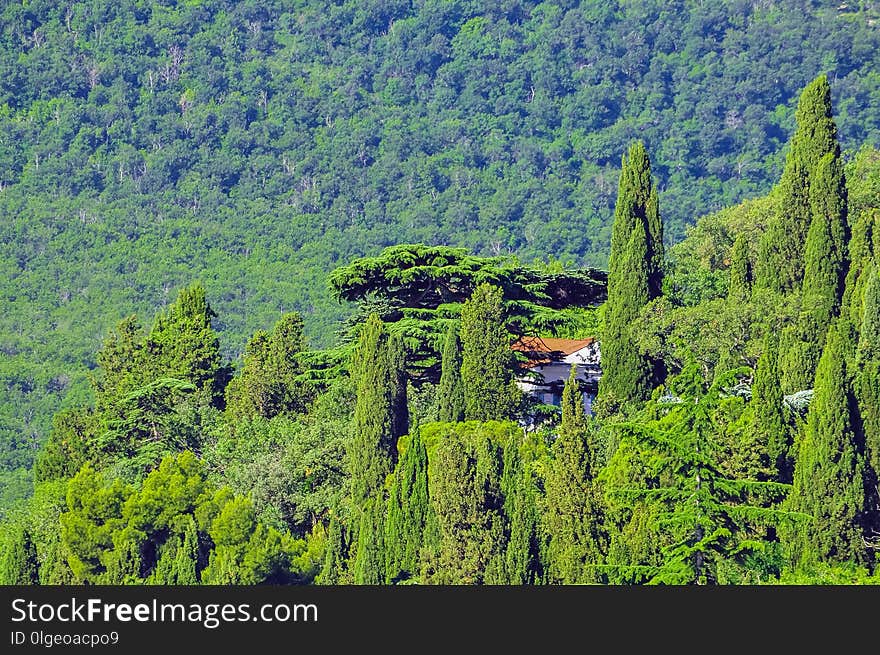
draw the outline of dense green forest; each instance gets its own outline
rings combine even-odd
[[[555,259],[575,267],[607,265],[620,157],[633,139],[643,140],[651,156],[668,246],[680,241],[694,218],[766,193],[782,172],[798,92],[821,71],[829,74],[841,146],[851,154],[880,135],[880,13],[875,3],[803,0],[602,2],[495,0],[233,2],[229,0],[30,0],[4,3],[0,16],[0,345],[0,507],[30,492],[33,456],[48,436],[55,411],[96,401],[87,376],[97,365],[94,355],[117,319],[134,312],[148,320],[173,302],[178,289],[200,278],[211,298],[222,355],[238,365],[249,335],[270,328],[283,313],[297,311],[313,346],[330,347],[351,307],[327,292],[327,274],[357,257],[374,255],[399,242],[457,246],[481,256],[515,254],[524,262]]]
[[[702,217],[679,243],[667,248],[663,200],[644,141],[629,143],[618,171],[608,270],[476,255],[452,246],[397,245],[337,267],[329,277],[331,296],[356,305],[330,348],[309,347],[301,314],[285,311],[271,328],[253,333],[237,367],[225,356],[215,324],[223,323],[202,283],[189,284],[146,327],[136,314],[120,320],[103,340],[90,383],[92,400],[59,411],[33,465],[34,495],[9,511],[0,531],[0,581],[10,584],[866,584],[880,582],[876,567],[880,531],[880,151],[867,145],[847,159],[841,149],[829,78],[824,73],[806,85],[799,96],[783,169],[768,194]],[[515,383],[525,370],[512,344],[517,335],[598,336],[602,350],[602,378],[589,416],[573,365],[558,408],[541,404]]]

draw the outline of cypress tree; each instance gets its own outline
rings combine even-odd
[[[591,458],[586,437],[587,428],[583,400],[576,376],[576,370],[573,365],[563,391],[562,404],[562,417],[557,438],[552,447],[553,458],[545,481],[546,493],[543,515],[544,530],[549,539],[546,564],[549,581],[553,583],[570,584],[600,582],[602,577],[594,566],[601,563],[607,540],[603,527],[603,516],[590,465]]]
[[[298,358],[305,349],[302,318],[296,313],[287,313],[277,322],[271,334],[261,330],[256,332],[246,346],[241,374],[229,383],[226,390],[226,400],[227,410],[234,419],[258,417],[270,418],[283,413],[304,412],[311,395],[310,389],[297,378],[303,372]]]
[[[382,584],[385,580],[384,521],[384,510],[385,504],[381,496],[377,495],[368,499],[360,515],[361,519],[359,528],[356,555],[352,567],[354,584],[361,585],[375,585]]]
[[[382,490],[386,476],[392,471],[395,463],[397,439],[402,435],[405,402],[400,402],[405,396],[405,385],[400,385],[402,374],[400,351],[388,347],[397,345],[397,341],[391,342],[383,322],[374,314],[368,318],[362,329],[353,370],[356,381],[357,398],[354,415],[354,434],[347,450],[348,466],[351,477],[351,486],[353,507],[362,508],[368,499]]]
[[[450,325],[447,331],[442,356],[442,365],[438,391],[439,403],[439,420],[445,422],[456,422],[463,421],[465,412],[464,392],[461,375],[462,357],[461,343],[456,326]]]
[[[600,382],[600,395],[621,402],[643,400],[647,398],[652,387],[653,367],[637,349],[630,327],[645,304],[661,294],[663,249],[662,240],[662,223],[659,216],[657,193],[652,181],[648,157],[642,143],[638,142],[630,148],[628,156],[623,157],[612,235],[608,282],[608,298],[605,311],[605,330],[602,341],[603,376]]]
[[[864,274],[865,270],[875,266],[875,262],[880,260],[880,209],[862,211],[852,228],[852,234],[848,245],[850,261],[842,304],[843,310],[856,327],[860,330],[863,313],[863,302],[866,284],[870,276]]]
[[[510,337],[505,327],[503,297],[500,289],[488,284],[480,284],[464,304],[461,314],[461,331],[462,353],[461,378],[465,402],[465,419],[478,421],[503,420],[511,417],[515,409],[515,388],[513,384],[514,357],[510,345]]]
[[[807,237],[801,309],[797,334],[799,342],[789,356],[785,374],[790,389],[806,389],[811,385],[829,324],[839,313],[847,271],[846,251],[848,236],[846,213],[846,192],[839,152],[827,154],[818,162],[809,191],[813,216]]]
[[[10,543],[6,544],[5,551],[0,559],[0,584],[7,585],[39,585],[39,566],[36,548],[30,530],[25,527],[14,532]]]
[[[323,563],[320,571],[315,580],[316,584],[327,585],[336,585],[344,583],[347,579],[347,557],[348,547],[344,524],[334,515],[330,521]]]
[[[824,73],[807,86],[801,94],[796,114],[797,127],[791,140],[784,170],[779,184],[781,196],[781,213],[772,220],[762,241],[758,275],[760,286],[780,292],[787,292],[799,288],[804,276],[804,247],[813,214],[810,196],[810,190],[819,161],[828,153],[839,153],[836,126],[832,117],[830,85]]]
[[[421,437],[419,427],[415,426],[405,453],[399,462],[389,496],[385,533],[386,565],[386,582],[390,584],[415,577],[420,573],[420,553],[430,506],[428,493],[427,452]]]
[[[347,450],[350,477],[354,527],[357,531],[355,557],[351,567],[356,584],[378,584],[385,579],[384,530],[384,482],[395,466],[397,441],[407,429],[406,388],[404,357],[400,341],[389,336],[381,320],[373,313],[364,324],[360,338],[353,370],[356,380],[357,399],[354,415],[354,434]]]
[[[739,234],[732,247],[730,257],[731,261],[730,268],[730,277],[728,291],[728,299],[734,302],[741,303],[747,302],[751,295],[752,275],[751,265],[749,261],[748,245],[744,235]]]
[[[758,359],[752,391],[753,425],[756,440],[765,450],[769,467],[777,472],[778,482],[790,483],[793,465],[791,449],[792,442],[791,433],[785,419],[783,404],[783,394],[781,386],[778,365],[778,336],[775,330],[768,329],[764,343],[763,351]]]
[[[520,435],[514,434],[508,441],[504,449],[503,472],[501,486],[504,497],[504,510],[508,524],[505,560],[505,583],[516,585],[533,584],[541,576],[538,537],[538,516],[531,474],[525,466],[520,451]]]
[[[865,461],[853,427],[852,396],[847,371],[847,360],[853,350],[851,326],[845,321],[836,321],[830,329],[817,371],[813,398],[808,413],[806,430],[801,440],[795,462],[793,485],[788,501],[788,509],[806,515],[810,518],[788,529],[785,539],[793,563],[807,565],[818,562],[865,563],[867,556],[862,529],[866,508]]]

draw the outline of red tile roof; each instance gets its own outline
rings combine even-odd
[[[511,345],[512,349],[522,353],[530,360],[525,364],[529,368],[561,359],[595,342],[595,338],[579,339],[568,339],[537,337],[521,337]]]

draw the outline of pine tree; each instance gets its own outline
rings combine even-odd
[[[819,161],[828,153],[839,153],[836,126],[832,117],[830,85],[824,73],[806,87],[800,97],[796,115],[797,128],[794,133],[779,186],[781,197],[781,213],[772,220],[762,240],[758,271],[759,285],[778,292],[787,292],[800,288],[804,273],[804,248],[813,213],[810,196],[810,190]]]
[[[39,585],[39,565],[36,548],[30,531],[26,526],[12,533],[11,543],[5,544],[4,551],[0,557],[0,584],[7,585]]]
[[[428,465],[427,451],[421,438],[420,429],[415,425],[405,453],[399,462],[389,494],[388,509],[385,528],[386,582],[390,584],[417,577],[420,571],[420,553],[430,506],[427,469]]]
[[[832,324],[817,370],[813,399],[810,405],[805,432],[800,442],[795,464],[793,487],[788,500],[788,509],[809,517],[786,530],[785,541],[793,564],[808,565],[817,563],[851,562],[862,564],[868,561],[861,526],[866,510],[865,461],[853,427],[852,397],[847,370],[847,360],[853,350],[851,326],[843,319]]]
[[[553,583],[570,584],[599,582],[603,579],[596,565],[601,564],[607,538],[604,532],[602,511],[590,464],[591,458],[586,437],[587,429],[583,400],[576,376],[576,370],[573,365],[563,391],[562,404],[562,418],[553,448],[553,459],[545,481],[546,491],[543,514],[544,530],[548,537],[547,558],[548,580]]]
[[[769,467],[778,472],[777,481],[790,484],[793,466],[791,431],[786,423],[783,404],[783,393],[780,383],[778,365],[778,336],[775,330],[769,328],[765,338],[763,350],[758,360],[752,389],[753,425],[756,439],[763,447],[766,453]]]
[[[458,422],[464,420],[465,408],[464,393],[461,375],[462,357],[461,343],[456,325],[451,325],[447,331],[442,357],[441,375],[437,392],[439,403],[439,420],[445,422]]]
[[[230,374],[229,368],[222,363],[219,340],[211,325],[211,319],[217,316],[207,301],[204,287],[198,283],[180,291],[176,301],[157,317],[147,339],[146,346],[154,377],[172,377],[192,383],[217,405],[222,404],[223,393]]]
[[[604,399],[619,402],[645,400],[650,393],[654,377],[653,365],[638,351],[630,327],[645,304],[661,294],[663,253],[662,224],[659,215],[656,190],[653,184],[647,154],[642,143],[638,142],[630,148],[629,155],[623,157],[612,235],[608,282],[608,298],[605,311],[605,330],[602,340],[602,354],[603,374],[600,384],[600,394]]]
[[[730,268],[730,277],[728,291],[728,299],[737,303],[747,302],[751,296],[752,274],[747,241],[744,235],[739,234],[732,247],[730,257],[731,261]]]
[[[465,419],[481,421],[507,419],[513,415],[515,407],[513,376],[514,365],[513,352],[510,347],[510,337],[505,326],[502,290],[488,284],[482,284],[476,288],[461,310],[461,331],[462,353],[461,376],[465,402]]]

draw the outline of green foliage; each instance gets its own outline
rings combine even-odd
[[[763,350],[758,360],[752,387],[751,405],[753,406],[754,436],[766,453],[767,463],[774,472],[777,480],[784,483],[790,483],[792,478],[794,454],[791,450],[793,444],[792,431],[786,419],[783,404],[783,396],[778,365],[778,336],[775,330],[769,329],[766,334]]]
[[[732,408],[723,389],[732,386],[742,371],[730,371],[704,393],[695,364],[673,381],[681,399],[665,408],[646,406],[644,420],[620,424],[620,445],[602,475],[609,511],[611,538],[607,568],[610,581],[640,581],[656,584],[702,584],[719,582],[719,569],[730,565],[747,572],[750,557],[758,556],[766,548],[767,530],[779,523],[780,513],[771,506],[782,497],[788,486],[728,474],[722,465],[732,455],[720,439],[731,409],[744,406],[742,399],[734,399]]]
[[[577,384],[576,371],[573,366],[563,391],[562,406],[562,418],[552,450],[553,457],[544,479],[546,493],[542,506],[543,531],[548,541],[546,558],[548,582],[558,584],[598,583],[605,579],[598,565],[602,564],[607,545],[602,503],[592,464],[593,459],[588,442],[588,429],[581,392]]]
[[[39,566],[36,548],[30,531],[25,527],[21,527],[5,540],[0,558],[0,584],[7,585],[34,585],[39,584]]]
[[[605,311],[605,329],[603,333],[603,374],[600,384],[600,395],[607,399],[625,403],[647,399],[653,386],[653,366],[636,347],[632,324],[648,301],[660,295],[663,272],[662,224],[659,215],[657,195],[651,175],[650,164],[643,144],[638,142],[630,147],[628,155],[623,156],[611,243],[610,268],[608,282],[608,299]]]
[[[419,577],[421,569],[421,551],[427,522],[432,511],[428,490],[428,454],[417,425],[412,431],[403,453],[399,458],[389,494],[386,524],[384,533],[386,558],[385,571],[385,583],[394,584]]]
[[[437,392],[437,398],[439,406],[438,420],[445,422],[459,422],[464,420],[465,412],[465,398],[461,372],[462,360],[462,348],[457,329],[455,325],[448,327],[443,351],[441,375]]]
[[[815,395],[810,405],[806,429],[800,441],[795,461],[793,488],[786,504],[791,511],[806,515],[807,519],[788,527],[785,537],[788,554],[794,566],[808,566],[817,562],[865,564],[868,560],[863,534],[868,506],[866,497],[864,453],[854,429],[851,375],[846,362],[854,353],[851,325],[841,319],[831,326],[816,374]]]
[[[157,316],[145,344],[149,364],[162,375],[187,381],[193,385],[213,403],[218,405],[222,404],[223,393],[231,371],[222,364],[219,340],[211,325],[211,319],[217,316],[207,301],[205,289],[199,282],[179,291],[176,301]]]
[[[748,245],[744,235],[740,234],[735,241],[730,254],[730,276],[727,297],[732,301],[739,303],[747,302],[751,294],[752,278],[752,269],[749,259]]]
[[[544,578],[539,528],[539,512],[537,504],[538,491],[531,468],[533,463],[527,456],[524,440],[520,435],[512,435],[504,449],[501,488],[504,499],[504,512],[508,522],[507,533],[503,584],[514,585],[534,584]]]
[[[462,308],[460,333],[462,346],[461,378],[465,402],[464,415],[467,420],[504,420],[512,417],[517,405],[517,390],[513,382],[514,356],[510,346],[511,338],[506,329],[501,290],[488,284],[482,284],[476,288]]]
[[[281,317],[270,334],[263,331],[256,332],[247,345],[244,355],[244,364],[240,375],[233,379],[226,389],[226,408],[234,422],[257,416],[268,418],[284,413],[296,414],[304,412],[313,395],[310,385],[301,378],[303,371],[300,354],[306,347],[301,316],[296,313],[288,313]]]
[[[805,245],[813,216],[813,204],[820,198],[811,198],[811,189],[816,177],[817,167],[825,155],[831,154],[835,160],[839,157],[840,149],[837,139],[837,127],[832,117],[830,84],[826,75],[822,73],[801,92],[796,115],[797,127],[791,141],[780,183],[780,212],[771,222],[762,242],[758,270],[758,283],[763,287],[782,292],[800,289],[804,279]]]
[[[471,422],[455,424],[427,424],[423,427],[429,454],[429,495],[437,521],[439,540],[437,556],[426,582],[444,584],[498,584],[504,581],[506,548],[504,502],[502,484],[504,444],[520,430],[514,423],[490,421],[485,423]]]
[[[354,414],[354,427],[352,439],[347,449],[348,470],[351,478],[352,502],[354,507],[363,508],[369,499],[382,491],[386,476],[392,472],[396,461],[396,442],[407,430],[405,396],[405,385],[399,342],[389,336],[383,323],[373,314],[364,325],[360,337],[354,371],[357,399]]]
[[[869,468],[869,479],[880,480],[880,269],[872,267],[867,269],[865,274],[867,278],[863,304],[863,313],[858,348],[855,386],[867,461]]]
[[[86,464],[69,483],[67,490],[67,511],[60,516],[62,541],[72,573],[79,582],[106,584],[172,583],[177,584],[244,584],[298,582],[307,578],[310,572],[302,570],[300,558],[306,545],[260,522],[249,499],[234,496],[227,488],[217,488],[207,482],[201,462],[189,451],[174,457],[168,457],[136,487],[128,486],[117,478],[111,480]]]

